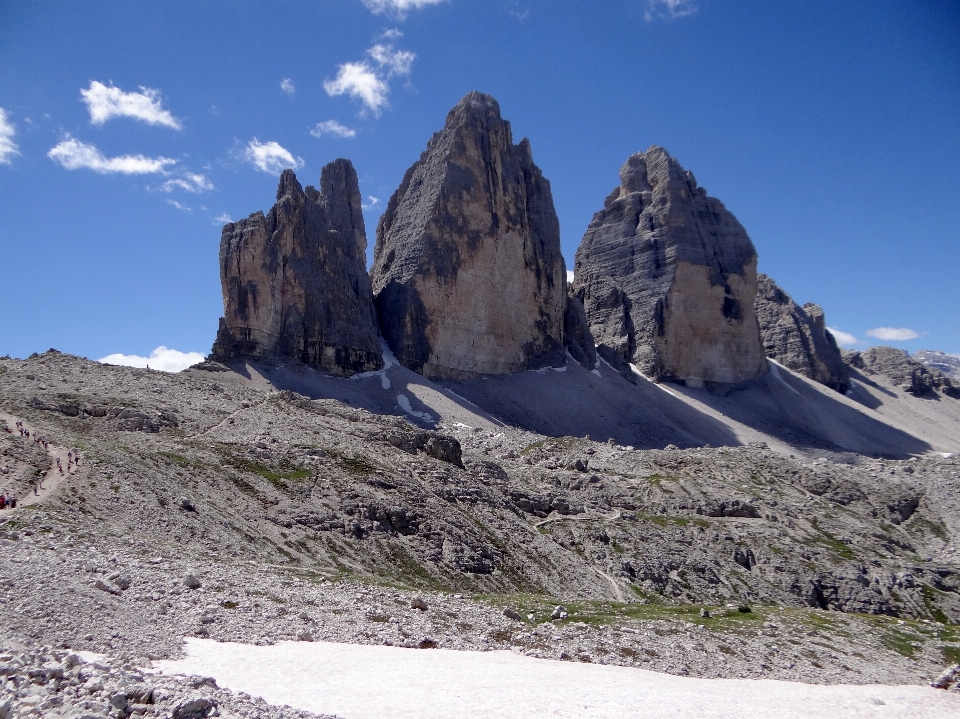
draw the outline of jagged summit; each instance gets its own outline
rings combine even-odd
[[[220,251],[220,269],[224,310],[212,355],[213,359],[258,358],[289,358],[338,375],[378,369],[383,365],[365,260],[366,240],[357,175],[349,160],[339,159],[322,168],[319,192],[309,185],[304,191],[292,170],[282,171],[275,204],[266,217],[261,211],[223,227]]]
[[[502,119],[498,103],[488,95],[472,91],[449,112],[444,128],[432,137],[420,158],[407,172],[378,224],[372,283],[381,331],[401,364],[432,378],[463,378],[485,374],[508,374],[562,358],[563,325],[567,300],[565,266],[560,250],[559,226],[548,182],[534,163],[527,139],[515,146],[509,122]]]
[[[754,308],[757,254],[744,228],[719,200],[708,196],[692,175],[661,147],[655,146],[629,157],[620,171],[621,184],[613,190],[589,226],[576,255],[574,291],[584,304],[587,319],[601,355],[621,369],[633,362],[645,376],[691,383],[738,383],[761,376],[766,368]]]

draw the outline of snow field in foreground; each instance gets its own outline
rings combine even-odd
[[[185,660],[153,662],[161,672],[213,676],[220,686],[264,698],[267,702],[350,719],[537,719],[542,718],[611,719],[684,718],[695,719],[795,719],[860,717],[910,719],[960,718],[960,695],[926,687],[873,685],[816,685],[770,680],[706,679],[673,676],[635,668],[534,659],[508,651],[471,652],[437,649],[427,650],[320,642],[282,642],[272,646],[256,646],[189,638]]]

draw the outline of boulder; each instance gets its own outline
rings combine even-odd
[[[371,275],[377,313],[382,334],[401,364],[432,379],[462,379],[485,375],[501,375],[563,362],[563,330],[566,305],[566,270],[560,250],[559,227],[549,183],[534,164],[528,140],[513,144],[510,124],[501,118],[499,104],[489,96],[472,91],[448,114],[444,128],[432,137],[420,159],[409,168],[378,224],[374,262]]]
[[[763,348],[767,357],[798,373],[823,384],[843,394],[849,389],[848,371],[834,337],[826,330],[824,311],[817,305],[808,303],[801,308],[769,276],[758,274],[758,289],[755,306]]]
[[[266,216],[261,211],[223,227],[220,250],[220,267],[224,313],[210,359],[223,361],[241,357],[293,359],[339,376],[380,369],[383,363],[365,258],[366,240],[357,175],[349,160],[339,159],[322,168],[319,192],[309,185],[304,191],[292,170],[285,170],[281,176],[275,205]]]
[[[576,253],[574,292],[583,302],[588,325],[598,346],[598,354],[630,377],[629,362],[650,379],[681,381],[693,386],[742,383],[762,375],[767,369],[755,313],[757,254],[744,228],[720,201],[708,196],[692,175],[662,148],[654,146],[630,157],[620,170],[621,184],[606,198],[603,209],[595,214]]]

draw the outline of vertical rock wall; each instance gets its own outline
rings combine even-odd
[[[739,383],[757,377],[767,370],[754,308],[757,285],[757,254],[743,227],[722,204],[697,185],[695,178],[664,150],[653,145],[647,152],[632,155],[620,170],[621,184],[610,194],[588,228],[576,254],[574,292],[583,302],[586,317],[601,356],[622,369],[632,362],[644,374],[653,378],[683,381],[695,386],[704,383]]]
[[[849,387],[848,372],[835,338],[826,330],[824,311],[817,305],[808,303],[802,309],[771,279],[761,273],[758,277],[758,290],[755,307],[760,329],[761,339],[766,356],[807,377],[845,394]]]
[[[548,182],[533,162],[527,139],[514,146],[510,124],[501,118],[499,106],[492,97],[475,92],[464,97],[448,115],[444,128],[434,135],[418,161],[407,171],[378,225],[372,284],[381,331],[401,364],[430,378],[467,378],[484,374],[506,374],[562,360],[564,315],[566,306],[566,273],[560,250],[559,227]]]
[[[383,365],[370,284],[365,265],[366,238],[357,175],[350,161],[339,159],[322,169],[319,192],[309,185],[304,191],[291,169],[281,174],[276,203],[266,216],[261,211],[223,227],[220,251],[220,268],[224,310],[213,351],[214,358],[289,358],[338,375],[378,369]]]

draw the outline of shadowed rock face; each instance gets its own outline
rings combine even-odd
[[[501,118],[498,103],[491,97],[473,91],[449,113],[444,129],[434,135],[418,161],[407,171],[378,225],[372,284],[381,331],[401,364],[430,378],[467,378],[484,374],[501,375],[540,366],[561,359],[566,293],[565,265],[560,252],[559,228],[549,184],[533,162],[528,140],[514,146],[510,124]]]
[[[704,383],[738,383],[758,377],[767,370],[755,313],[757,254],[743,227],[723,205],[698,186],[694,177],[660,147],[653,146],[646,152],[632,155],[620,170],[621,185],[610,194],[588,228],[576,254],[574,292],[583,302],[587,320],[602,357],[626,373],[626,362],[634,363],[642,373],[653,378],[683,381],[695,386]]]
[[[845,394],[849,387],[848,372],[835,338],[826,330],[824,311],[817,305],[809,303],[800,308],[771,278],[759,273],[757,295],[755,306],[763,346],[766,356],[807,377]]]
[[[223,227],[220,251],[220,268],[224,310],[213,351],[214,359],[251,358],[290,358],[337,375],[379,369],[383,364],[369,280],[365,267],[366,238],[357,176],[349,160],[340,159],[322,168],[320,193],[310,185],[303,191],[292,169],[282,172],[276,203],[266,216],[261,211]]]

